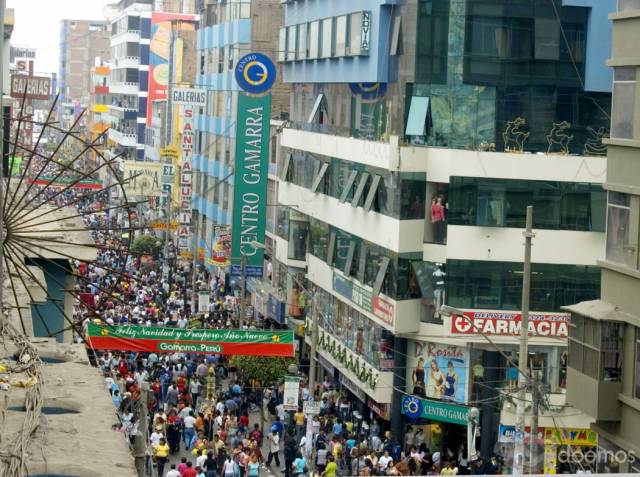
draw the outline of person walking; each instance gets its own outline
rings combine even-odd
[[[269,452],[266,464],[267,467],[270,467],[272,460],[275,460],[276,465],[280,468],[279,450],[280,452],[280,438],[277,431],[274,430],[268,437],[269,445]]]
[[[195,429],[196,419],[194,415],[193,411],[189,411],[188,416],[184,418],[183,423],[184,427],[183,436],[184,441],[186,450],[190,450],[193,439],[195,435]]]
[[[164,469],[167,462],[170,451],[170,449],[165,439],[166,438],[161,438],[158,445],[154,448],[154,455],[157,465],[158,477],[162,477],[164,474]]]

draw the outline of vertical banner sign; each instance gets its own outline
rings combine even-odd
[[[200,291],[198,295],[198,312],[207,312],[209,311],[210,301],[210,295],[208,291]]]
[[[233,217],[232,228],[232,275],[240,275],[240,267],[241,257],[246,256],[246,276],[262,276],[264,255],[263,250],[252,246],[252,242],[264,243],[265,238],[269,143],[271,95],[257,97],[240,94],[238,100],[236,143],[236,152]]]
[[[193,122],[194,110],[191,106],[183,106],[182,123],[182,130],[180,142],[180,204],[178,216],[179,228],[178,247],[180,251],[185,251],[189,249],[190,242],[191,210],[192,188],[192,160],[194,141],[194,124]]]
[[[284,389],[284,407],[285,411],[297,411],[299,406],[299,388],[300,378],[296,376],[285,376]]]
[[[147,114],[147,126],[151,126],[152,110],[153,102],[167,99],[171,50],[171,43],[178,44],[178,38],[180,34],[176,29],[181,31],[190,30],[195,30],[195,15],[159,12],[153,12],[151,18],[151,32],[149,62]],[[174,71],[180,72],[179,65],[174,65]],[[175,54],[174,60],[180,56]]]

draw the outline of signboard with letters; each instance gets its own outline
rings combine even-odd
[[[136,326],[131,325],[111,326],[89,323],[87,331],[87,338],[91,348],[103,350],[147,352],[160,352],[173,353],[177,352],[234,355],[270,356],[294,357],[294,331],[279,331],[212,329],[190,329]]]
[[[520,336],[521,316],[520,312],[481,310],[462,310],[466,316],[451,315],[451,334],[457,334],[470,335],[483,333],[487,335]],[[568,330],[570,319],[570,313],[552,313],[530,312],[529,319],[529,335],[541,337],[559,337],[564,338],[568,337]]]
[[[402,409],[402,413],[411,419],[426,419],[434,421],[462,425],[467,426],[469,419],[469,408],[465,406],[439,401],[433,401],[412,396],[404,396],[401,403]]]
[[[374,296],[372,291],[339,274],[334,271],[333,280],[333,290],[340,295],[346,298],[358,306],[378,317],[381,321],[393,327],[394,321],[395,308],[394,304],[380,296]]]
[[[19,74],[15,74],[11,76],[11,84],[10,95],[15,98],[38,99],[49,99],[51,92],[51,78],[42,76],[31,76]]]
[[[252,247],[252,242],[264,243],[265,239],[269,141],[269,117],[271,105],[271,96],[251,97],[241,94],[238,99],[238,112],[236,140],[236,152],[233,219],[232,226],[232,275],[239,275],[241,257],[246,257],[246,275],[262,277],[264,257],[264,249]]]
[[[193,107],[206,107],[206,90],[190,88],[176,88],[172,90],[172,100],[174,104],[176,104]]]

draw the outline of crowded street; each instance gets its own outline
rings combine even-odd
[[[295,477],[608,474],[640,474],[640,107],[640,61],[633,47],[640,39],[640,0],[0,0],[0,82],[2,158],[0,195],[0,477]]]

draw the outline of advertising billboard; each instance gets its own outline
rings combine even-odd
[[[413,394],[431,399],[467,403],[467,391],[469,380],[469,350],[465,347],[428,342],[412,341],[409,345],[407,364],[409,391]]]
[[[179,35],[179,31],[195,31],[195,16],[184,14],[157,12],[153,12],[151,18],[151,32],[149,66],[148,94],[147,109],[147,126],[151,125],[153,101],[166,100],[170,75],[169,69],[171,52],[174,51],[174,71],[181,73],[182,67],[182,40]],[[176,77],[173,82],[177,82]]]
[[[128,196],[138,195],[136,196],[159,197],[162,193],[162,180],[163,164],[159,163],[145,162],[129,160],[124,161],[124,173],[125,181],[123,185],[124,190]]]
[[[234,206],[232,228],[232,274],[239,275],[241,258],[246,257],[246,274],[250,276],[262,276],[264,249],[252,247],[252,242],[264,243],[265,237],[269,142],[270,127],[269,122],[271,102],[271,95],[259,97],[240,94],[238,100],[234,197]]]
[[[294,335],[293,331],[253,331],[221,329],[192,329],[170,328],[139,326],[108,326],[88,323],[87,336],[90,346],[95,349],[107,350],[172,353],[176,352],[235,355],[270,356],[280,356],[291,357],[295,355]]]

